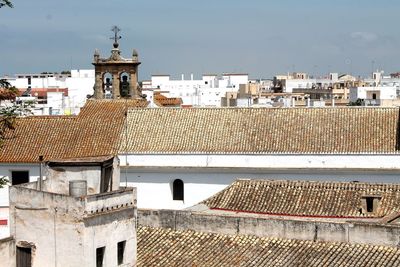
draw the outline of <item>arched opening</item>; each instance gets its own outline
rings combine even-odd
[[[120,96],[123,97],[129,97],[130,93],[130,78],[128,73],[127,72],[123,72],[119,74],[120,82],[120,89],[119,87],[120,92]]]
[[[173,181],[173,200],[179,200],[183,201],[184,199],[184,184],[182,180],[178,179],[177,179]]]
[[[102,78],[103,84],[103,88],[104,98],[108,99],[112,99],[113,97],[112,92],[112,88],[113,78],[111,73],[107,72],[105,73],[104,73]]]

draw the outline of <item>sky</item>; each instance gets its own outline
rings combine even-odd
[[[249,73],[251,78],[271,78],[276,75],[295,71],[324,76],[330,72],[349,73],[366,77],[373,69],[383,69],[386,74],[400,71],[400,32],[399,23],[400,1],[396,0],[305,0],[301,1],[291,0],[201,0],[114,0],[110,1],[98,0],[13,0],[14,8],[0,8],[0,76],[20,73],[57,72],[64,70],[93,68],[92,63],[94,49],[99,49],[102,57],[108,57],[112,46],[111,26],[116,25],[121,29],[120,48],[124,57],[131,57],[133,47],[139,52],[140,66],[139,79],[149,79],[152,74],[170,74],[174,79],[184,74],[188,77],[192,73],[198,78],[205,73],[217,73],[232,72]]]

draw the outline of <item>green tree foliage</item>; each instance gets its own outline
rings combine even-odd
[[[0,177],[0,188],[1,188],[9,182],[7,178],[3,176],[4,177]]]
[[[16,118],[19,114],[23,114],[20,112],[24,112],[20,106],[14,105],[9,106],[4,106],[0,107],[0,146],[1,146],[7,132],[14,129],[15,127]],[[18,96],[18,90],[14,87],[12,87],[8,81],[4,79],[0,79],[0,102],[6,100],[15,100],[16,96]],[[0,177],[0,189],[9,181],[5,177]]]
[[[353,102],[349,102],[348,106],[364,106],[364,101],[361,99],[357,99],[357,100]]]
[[[8,7],[12,8],[13,6],[11,2],[12,1],[6,0],[0,0],[0,8],[5,7],[5,6]]]
[[[17,105],[5,105],[0,107],[0,146],[7,130],[13,130],[15,125],[15,120],[18,115],[21,111]],[[8,81],[4,79],[0,79],[0,102],[6,100],[14,100],[18,95],[18,90],[14,87],[12,87]]]

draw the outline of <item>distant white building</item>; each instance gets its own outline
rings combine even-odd
[[[87,96],[93,94],[94,76],[94,70],[71,70],[71,72],[63,74],[53,73],[31,74],[17,74],[14,78],[4,77],[9,81],[11,85],[16,87],[24,95],[18,99],[20,102],[33,101],[36,103],[32,113],[36,115],[62,115],[75,114],[79,113],[80,108],[83,107],[86,102]]]
[[[239,91],[239,84],[247,84],[249,81],[248,74],[241,74],[227,73],[220,76],[213,74],[207,74],[203,75],[201,80],[195,80],[192,73],[189,80],[185,80],[184,74],[181,80],[172,80],[169,75],[153,75],[151,78],[151,84],[148,80],[143,84],[143,88],[146,89],[152,88],[161,91],[165,96],[181,98],[183,102],[183,105],[207,107],[205,106],[216,107],[221,107],[221,98],[225,96],[226,92],[235,91]]]
[[[383,76],[384,71],[377,71],[372,73],[372,78],[363,80],[363,83],[350,89],[350,101],[354,102],[358,100],[362,100],[365,106],[400,106],[399,92],[400,86],[400,79],[396,78],[387,77]]]

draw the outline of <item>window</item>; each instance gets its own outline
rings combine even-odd
[[[126,241],[120,241],[122,242],[118,242],[117,247],[118,265],[120,265],[124,263],[124,253],[125,251]]]
[[[373,100],[377,99],[377,94],[375,93],[372,94],[372,99],[375,99]]]
[[[372,197],[366,197],[366,208],[367,212],[373,212],[374,210],[374,198]]]
[[[32,253],[32,249],[29,247],[17,247],[16,256],[17,260],[16,265],[18,267],[30,267],[32,266],[31,261]]]
[[[11,181],[12,185],[16,185],[26,183],[30,182],[29,181],[29,171],[11,171]]]
[[[173,181],[173,200],[184,200],[184,184],[182,180],[178,179],[177,179]]]
[[[101,247],[96,249],[96,267],[103,267],[104,260],[105,248],[106,247]]]

